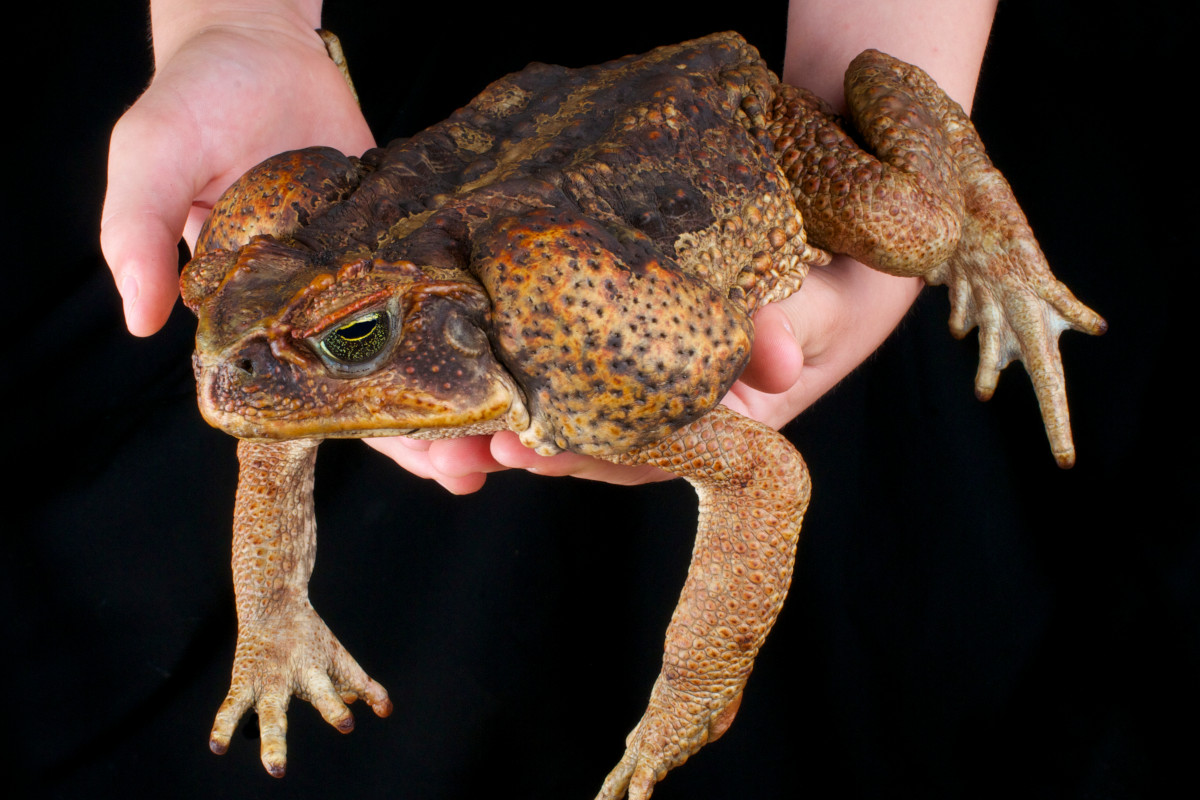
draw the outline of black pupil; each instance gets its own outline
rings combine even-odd
[[[332,331],[323,339],[323,345],[330,356],[344,363],[355,364],[368,361],[380,352],[387,342],[389,325],[385,314],[375,314],[368,317],[354,321]]]
[[[377,328],[377,321],[373,319],[369,320],[356,322],[339,329],[336,332],[340,338],[348,342],[356,342],[366,338]]]

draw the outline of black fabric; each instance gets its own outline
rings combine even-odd
[[[662,636],[688,565],[695,500],[683,482],[629,489],[518,474],[493,475],[480,493],[459,499],[408,475],[357,442],[327,443],[318,458],[317,501],[321,540],[311,597],[336,634],[391,695],[397,711],[384,722],[357,705],[358,730],[340,737],[302,700],[291,704],[288,777],[277,782],[261,770],[251,723],[220,759],[207,752],[207,729],[228,685],[235,631],[228,549],[236,466],[233,439],[206,427],[196,411],[189,358],[194,321],[180,305],[163,332],[145,341],[128,336],[97,242],[108,130],[150,75],[143,11],[134,4],[98,4],[11,21],[38,48],[20,64],[8,111],[4,236],[8,297],[4,554],[0,558],[7,721],[2,750],[19,797],[332,797],[479,798],[502,791],[530,798],[590,797],[620,754],[656,674]],[[1002,4],[977,95],[975,118],[998,165],[1007,173],[1059,276],[1112,325],[1098,341],[1068,333],[1062,341],[1080,463],[1066,473],[1052,463],[1027,377],[1013,366],[988,405],[972,398],[977,343],[948,337],[945,289],[930,290],[879,354],[787,429],[813,469],[814,496],[791,597],[761,656],[733,729],[659,786],[654,797],[1130,798],[1151,796],[1195,756],[1200,666],[1200,539],[1194,517],[1196,435],[1188,418],[1184,318],[1195,288],[1180,203],[1193,171],[1165,148],[1184,135],[1159,74],[1182,74],[1182,30],[1145,3],[1112,20],[1081,19],[1063,3]],[[580,65],[723,29],[738,29],[781,65],[784,11],[750,4],[678,18],[648,13],[646,3],[609,2],[600,8],[495,4],[482,16],[446,6],[438,18],[405,16],[405,8],[331,7],[325,25],[341,34],[372,128],[382,140],[436,122],[496,77],[531,60]]]

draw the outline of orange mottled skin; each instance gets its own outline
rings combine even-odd
[[[701,510],[693,561],[666,639],[663,667],[648,706],[598,797],[646,799],[659,779],[731,724],[755,658],[787,593],[810,484],[802,459],[782,435],[717,405],[749,358],[755,309],[798,290],[810,265],[828,261],[824,248],[848,253],[879,269],[950,285],[954,333],[981,327],[980,395],[989,395],[999,369],[1019,357],[1033,373],[1053,451],[1063,466],[1074,460],[1056,336],[1067,327],[1099,334],[1105,324],[1053,278],[1003,178],[992,167],[968,118],[921,70],[869,50],[847,72],[847,96],[865,153],[817,97],[779,83],[740,36],[720,34],[593,67],[572,69],[536,64],[496,82],[446,121],[356,159],[323,147],[282,154],[248,172],[216,205],[182,278],[182,296],[199,317],[195,363],[201,409],[208,421],[241,438],[234,563],[239,635],[231,690],[215,721],[210,746],[223,753],[239,717],[253,705],[260,717],[262,760],[273,776],[286,765],[286,704],[291,695],[306,698],[340,731],[353,727],[346,704],[360,696],[381,716],[392,709],[385,690],[358,667],[307,602],[316,534],[311,497],[316,444],[323,438],[392,435],[443,437],[511,429],[539,453],[570,451],[673,471],[697,487]]]

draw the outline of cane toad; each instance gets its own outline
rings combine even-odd
[[[754,661],[788,589],[810,479],[798,453],[780,434],[718,405],[750,356],[755,309],[798,290],[809,267],[840,251],[881,270],[950,286],[952,331],[960,335],[980,325],[979,395],[990,395],[1000,369],[1019,358],[1033,375],[1053,453],[1064,467],[1074,460],[1056,337],[1065,328],[1100,334],[1105,323],[1054,279],[1004,179],[991,165],[967,116],[921,70],[871,50],[848,66],[847,98],[864,151],[823,102],[802,89],[782,85],[741,37],[726,33],[579,70],[536,64],[498,81],[444,122],[356,159],[323,147],[280,154],[240,178],[215,207],[182,278],[183,299],[200,317],[194,365],[205,419],[239,438],[240,478],[235,510],[234,565],[239,632],[231,690],[217,715],[210,746],[222,753],[240,716],[253,705],[260,719],[262,763],[275,776],[285,771],[285,706],[293,693],[312,702],[331,724],[347,730],[353,723],[345,704],[361,697],[381,717],[392,710],[386,691],[356,664],[307,601],[316,538],[311,486],[316,447],[323,438],[382,436],[450,437],[510,428],[540,453],[571,451],[626,464],[652,464],[688,479],[700,495],[700,519],[692,565],[667,634],[663,666],[645,713],[598,797],[648,797],[656,781],[730,726]]]

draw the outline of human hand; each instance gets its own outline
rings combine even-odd
[[[920,279],[887,276],[841,255],[828,265],[812,269],[801,290],[782,301],[766,306],[755,316],[755,339],[750,364],[722,402],[725,406],[777,429],[783,426],[854,369],[878,347],[904,315],[921,289]],[[494,435],[428,441],[399,438],[368,439],[367,443],[418,476],[434,479],[451,493],[466,494],[480,489],[489,473],[511,468],[547,475],[576,477],[628,485],[672,478],[671,474],[649,467],[627,467],[572,453],[544,457],[523,446],[515,433],[505,431]]]
[[[110,146],[107,189],[101,225],[101,246],[123,300],[127,328],[137,336],[151,335],[165,323],[178,293],[178,243],[182,235],[191,248],[209,210],[227,186],[253,165],[278,152],[314,145],[328,145],[355,156],[374,145],[373,138],[343,77],[329,57],[315,29],[319,24],[319,3],[265,3],[266,9],[251,10],[255,0],[241,0],[233,10],[218,3],[159,2],[152,10],[156,72],[150,87],[114,126]]]

